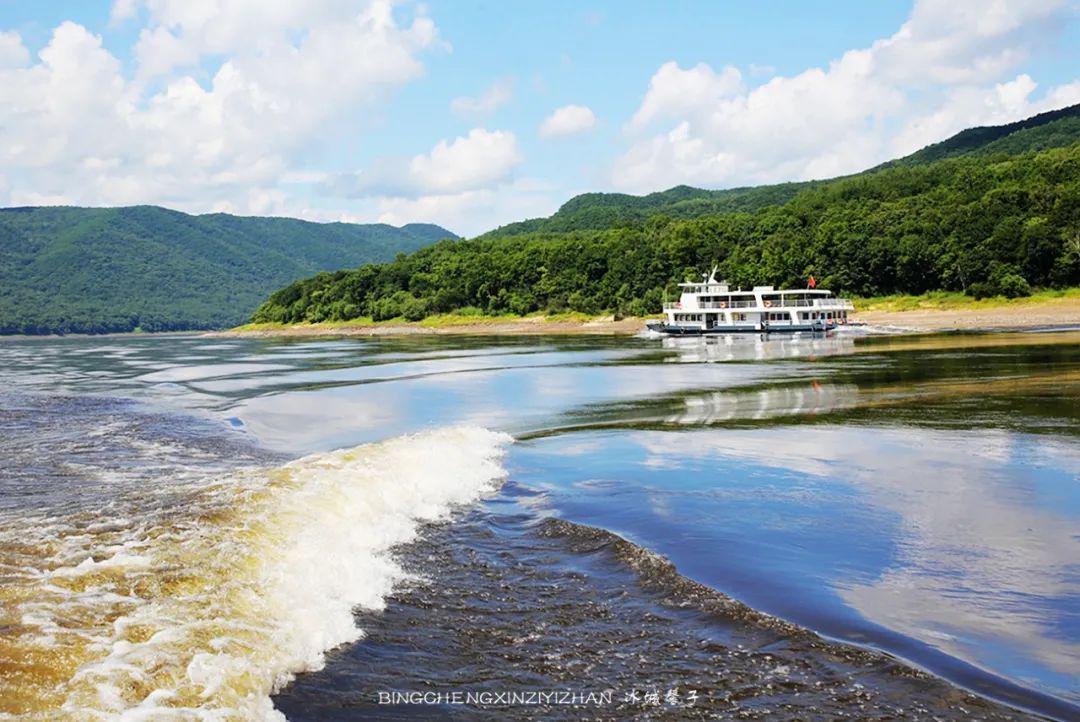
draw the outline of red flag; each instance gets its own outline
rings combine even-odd
[[[810,289],[816,288],[817,283],[814,277],[812,275],[809,277],[808,284],[808,288],[812,288]]]

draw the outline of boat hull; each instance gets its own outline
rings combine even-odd
[[[836,323],[796,324],[779,324],[759,326],[755,324],[733,325],[720,325],[709,328],[702,328],[698,326],[683,326],[659,322],[653,322],[646,325],[649,330],[667,335],[683,336],[725,335],[739,333],[769,334],[780,333],[823,333],[831,331],[837,327]]]

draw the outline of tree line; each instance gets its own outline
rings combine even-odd
[[[962,156],[922,165],[893,167],[811,186],[786,203],[757,210],[680,219],[660,214],[639,222],[606,229],[491,235],[471,240],[447,240],[396,259],[304,279],[273,293],[254,314],[253,321],[293,323],[347,320],[365,316],[381,321],[399,316],[415,321],[431,314],[453,312],[497,314],[570,311],[643,315],[660,311],[663,299],[677,294],[676,282],[697,278],[715,263],[733,285],[802,286],[812,274],[822,286],[841,293],[866,296],[956,289],[974,295],[1024,295],[1031,286],[1054,287],[1080,285],[1080,148],[1080,144],[1018,155]]]

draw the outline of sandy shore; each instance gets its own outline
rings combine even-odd
[[[583,322],[579,321],[550,320],[537,316],[523,318],[519,320],[448,324],[440,326],[428,326],[421,323],[404,323],[370,324],[356,326],[308,324],[268,328],[236,329],[206,334],[212,336],[277,337],[288,336],[381,336],[414,335],[575,335],[601,334],[634,335],[645,328],[645,320],[641,318],[627,318],[616,321],[611,316]]]
[[[890,312],[886,311],[859,312],[853,316],[854,321],[871,325],[898,327],[915,331],[968,330],[1013,328],[1031,328],[1080,325],[1080,298],[1067,298],[1059,300],[1027,304],[1022,303],[985,308],[940,310],[934,309]]]
[[[626,318],[617,321],[610,317],[586,321],[550,320],[535,315],[517,320],[482,321],[431,326],[418,323],[367,324],[354,326],[309,324],[280,327],[237,329],[207,334],[213,336],[276,337],[308,336],[472,335],[575,335],[598,334],[632,335],[644,330],[645,318]],[[865,311],[854,314],[852,321],[869,325],[895,327],[913,331],[970,330],[1080,325],[1080,299],[1069,298],[1056,301],[971,309],[934,309],[903,311]]]

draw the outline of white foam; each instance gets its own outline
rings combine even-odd
[[[473,427],[453,427],[303,458],[276,469],[245,472],[209,481],[191,493],[191,507],[178,510],[151,530],[136,524],[126,539],[121,531],[109,530],[111,545],[89,544],[82,559],[54,569],[45,580],[57,593],[71,585],[67,603],[102,604],[103,623],[82,633],[93,658],[74,671],[66,687],[62,710],[72,716],[129,719],[280,719],[269,697],[298,672],[322,667],[325,651],[363,635],[354,622],[354,608],[380,609],[394,586],[406,576],[389,555],[391,547],[414,539],[422,522],[443,518],[456,508],[495,490],[505,476],[500,461],[509,436]],[[52,626],[43,618],[35,624],[43,631]]]

